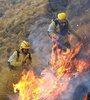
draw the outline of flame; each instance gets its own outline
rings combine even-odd
[[[37,84],[38,80],[36,79],[33,71],[31,70],[29,71],[21,77],[21,78],[18,84],[14,84],[13,87],[14,85],[14,92],[19,92],[20,94],[19,99],[17,100],[26,100],[24,99],[28,100],[32,100],[30,99],[34,98],[34,95],[31,94],[37,93],[36,94],[40,91],[38,87],[37,89]],[[28,90],[28,91],[27,92],[27,90]]]
[[[83,100],[88,100],[86,95]]]
[[[38,77],[35,75],[33,70],[31,70],[27,72],[23,75],[22,76],[19,82],[18,83],[13,85],[14,89],[14,93],[19,92],[19,96],[18,100],[55,100],[55,99],[57,96],[62,94],[68,87],[70,79],[76,75],[78,74],[76,73],[81,73],[86,70],[87,70],[87,69],[90,64],[86,62],[82,59],[77,59],[76,57],[80,51],[80,50],[82,46],[83,45],[79,43],[74,47],[76,48],[69,49],[68,48],[66,52],[61,52],[60,49],[57,48],[57,44],[55,44],[52,48],[52,52],[50,62],[49,68],[46,68],[46,69],[42,71],[41,76],[42,77]],[[56,52],[54,51],[55,49],[56,47]]]

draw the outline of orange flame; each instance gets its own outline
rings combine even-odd
[[[35,77],[34,72],[32,70],[28,71],[25,75],[22,76],[18,84],[14,84],[13,87],[14,85],[14,92],[18,92],[18,90],[20,95],[18,100],[26,100],[24,99],[28,100],[32,100],[32,98],[34,98],[32,94],[34,93],[34,88],[35,90],[37,86],[37,82],[38,82],[36,78]]]
[[[40,78],[36,77],[33,71],[31,70],[27,72],[27,73],[22,76],[19,82],[19,83],[13,85],[14,87],[14,92],[19,92],[19,96],[18,100],[50,100],[50,99],[54,100],[56,96],[60,95],[64,91],[67,89],[69,82],[72,76],[74,76],[79,72],[81,73],[82,72],[88,68],[89,64],[83,60],[80,60],[76,59],[76,56],[80,51],[82,44],[78,43],[75,47],[76,48],[69,49],[64,53],[63,51],[61,54],[60,49],[58,49],[57,47],[56,52],[55,54],[54,49],[57,45],[57,44],[54,45],[52,49],[52,52],[50,62],[50,68],[45,69],[42,73],[45,73]]]

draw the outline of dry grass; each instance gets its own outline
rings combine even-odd
[[[8,58],[14,50],[18,49],[19,48],[18,45],[22,40],[26,40],[28,38],[24,37],[26,36],[26,32],[30,29],[30,25],[31,25],[36,21],[39,16],[42,16],[46,14],[47,12],[47,5],[48,0],[21,0],[23,1],[15,5],[14,6],[10,5],[10,0],[4,0],[4,4],[5,3],[8,5],[3,5],[6,7],[2,9],[4,13],[4,15],[1,19],[0,17],[0,100],[5,100],[5,95],[8,93],[12,93],[13,91],[12,84],[18,81],[18,79],[19,73],[14,71],[10,71],[6,64],[6,62]],[[83,16],[82,20],[89,21],[90,17],[89,14],[87,20],[86,19],[86,16]],[[73,22],[77,21],[75,20],[73,21],[71,22]],[[77,20],[78,21],[79,21],[78,17]],[[89,25],[88,26],[89,28]]]
[[[10,56],[13,51],[19,48],[18,45],[22,40],[26,40],[26,39],[25,35],[27,31],[30,27],[30,24],[34,23],[35,19],[39,16],[43,15],[47,12],[46,7],[47,5],[44,3],[48,1],[39,0],[37,3],[36,0],[21,0],[23,1],[13,6],[11,5],[9,6],[10,1],[11,0],[7,1],[4,0],[4,4],[6,1],[7,3],[6,9],[7,8],[7,10],[5,9],[3,9],[4,13],[5,13],[3,17],[1,18],[0,19],[0,100],[6,100],[6,96],[5,95],[9,93],[12,93],[13,91],[13,89],[12,84],[17,82],[19,77],[19,73],[14,71],[10,71],[6,64],[7,61],[9,56]],[[6,4],[5,3],[4,7],[6,5]]]

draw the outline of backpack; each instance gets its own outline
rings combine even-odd
[[[55,28],[58,24],[60,28],[60,34],[64,36],[67,34],[69,34],[68,29],[69,31],[68,26],[68,21],[66,19],[66,22],[61,22],[54,18],[53,20],[55,23]],[[63,26],[63,24],[64,24],[64,25]]]

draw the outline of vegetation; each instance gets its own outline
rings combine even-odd
[[[48,5],[48,1],[46,0],[13,0],[3,0],[1,1],[0,2],[0,100],[5,100],[6,98],[6,94],[13,93],[13,91],[12,84],[17,82],[18,80],[18,72],[10,71],[6,64],[8,58],[12,53],[15,50],[19,48],[19,46],[18,44],[23,40],[27,40],[28,30],[30,30],[30,26],[35,23],[36,20],[41,16],[45,16],[47,13]],[[80,20],[79,21],[80,17],[79,18],[73,14],[72,15],[75,19],[75,20],[72,20],[72,23],[76,23],[76,22],[76,18],[78,22],[81,26],[82,25],[83,21],[85,22],[85,24],[90,22],[90,17],[89,13],[85,12],[86,16],[85,14],[82,18],[81,16],[81,21]],[[73,6],[70,6],[73,4],[71,1],[71,5],[70,4],[67,8],[67,13],[70,14]],[[70,15],[69,17],[71,17]],[[87,19],[86,17],[87,15]],[[78,1],[79,3],[79,0]]]
[[[43,5],[43,0],[38,0],[40,1],[36,3],[34,0],[24,0],[26,1],[22,0],[23,1],[19,0],[4,0],[1,5],[3,5],[2,8],[1,12],[3,12],[3,16],[0,19],[0,100],[5,100],[6,98],[6,94],[13,93],[13,91],[12,84],[16,82],[17,82],[18,78],[18,72],[10,71],[6,64],[7,61],[9,56],[11,55],[13,51],[19,48],[18,45],[22,40],[26,40],[26,34],[28,30],[29,29],[31,24],[34,23],[35,19],[40,15],[41,15],[45,14],[46,10],[44,6],[46,6],[47,5]],[[40,3],[41,5],[42,3],[43,8],[42,8],[39,13],[39,10],[41,7]],[[7,6],[6,4],[7,2]]]

